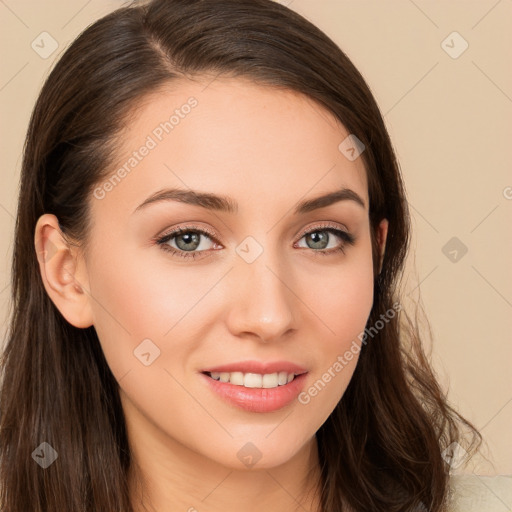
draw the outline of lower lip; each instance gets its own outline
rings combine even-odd
[[[274,388],[249,388],[242,386],[218,381],[205,374],[201,374],[213,391],[219,395],[229,403],[249,412],[257,412],[262,413],[275,411],[281,409],[295,400],[303,388],[307,372],[296,377],[290,383]]]

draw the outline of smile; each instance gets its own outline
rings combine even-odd
[[[283,386],[293,381],[297,374],[284,372],[279,372],[263,374],[254,373],[232,372],[205,372],[213,379],[218,381],[248,388],[261,388],[268,389],[275,388],[279,386]]]

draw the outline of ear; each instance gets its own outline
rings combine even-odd
[[[41,275],[44,286],[49,296],[64,317],[69,323],[78,328],[86,328],[93,324],[92,312],[89,295],[84,292],[84,284],[88,282],[85,266],[82,261],[78,261],[81,254],[79,248],[69,244],[61,232],[57,217],[52,214],[44,214],[38,220],[36,224],[34,242]]]
[[[380,252],[380,256],[379,273],[380,274],[382,267],[385,251],[387,236],[389,223],[387,219],[383,219],[380,223],[378,227],[377,234],[378,243]]]

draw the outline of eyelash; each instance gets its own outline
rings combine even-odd
[[[153,239],[154,243],[160,246],[162,250],[186,259],[194,259],[198,257],[202,257],[202,253],[208,251],[201,251],[189,252],[176,249],[167,245],[167,242],[180,235],[191,232],[200,234],[206,236],[218,244],[218,242],[214,234],[206,229],[191,225],[184,227],[179,227],[172,231],[160,237]],[[346,245],[353,246],[356,240],[354,236],[349,233],[338,228],[331,224],[324,224],[315,227],[301,234],[300,240],[305,236],[312,233],[325,231],[335,235],[344,240],[339,247],[332,249],[315,250],[311,249],[315,255],[323,256],[327,256],[339,253],[345,254]]]

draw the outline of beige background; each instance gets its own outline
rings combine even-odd
[[[383,112],[403,170],[413,219],[412,251],[408,263],[406,288],[410,298],[421,298],[434,333],[433,361],[454,405],[481,429],[488,446],[488,462],[479,456],[465,471],[481,474],[512,474],[512,436],[506,434],[512,426],[511,337],[512,309],[511,235],[512,192],[511,157],[512,98],[511,53],[512,0],[447,1],[377,0],[281,0],[321,28],[338,43],[365,76]],[[0,37],[2,57],[0,80],[1,135],[0,242],[0,318],[4,340],[10,290],[9,273],[22,146],[29,116],[37,94],[54,60],[88,24],[124,3],[112,0],[58,0],[44,1],[0,0]],[[47,60],[40,57],[30,45],[45,30],[58,42],[58,48]],[[466,44],[468,48],[458,58],[453,58]],[[455,236],[457,245],[444,247]],[[462,256],[460,243],[469,250]]]

